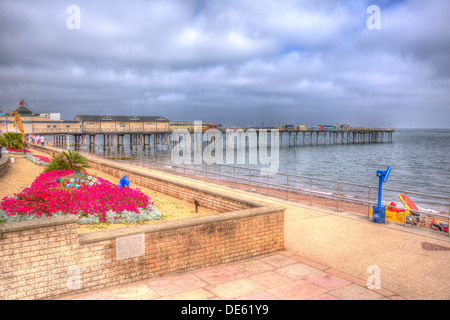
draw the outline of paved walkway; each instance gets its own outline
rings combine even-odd
[[[366,288],[366,284],[351,276],[319,264],[307,260],[300,256],[291,254],[288,250],[210,268],[168,275],[130,284],[79,295],[63,298],[65,299],[86,300],[96,299],[103,300],[122,300],[126,299],[141,300],[242,300],[303,300],[307,299],[318,300],[364,299],[376,300],[383,299],[402,299],[397,295],[386,290],[370,290]]]
[[[428,230],[418,230],[392,224],[381,225],[370,222],[363,216],[320,208],[245,191],[211,182],[207,182],[146,168],[141,168],[147,172],[192,185],[208,183],[211,189],[225,193],[249,197],[270,203],[280,204],[286,207],[285,224],[285,250],[280,252],[202,270],[198,270],[169,275],[131,284],[64,298],[69,299],[258,299],[444,299],[450,299],[450,287],[447,283],[450,278],[450,237]],[[381,289],[369,290],[366,285],[369,277],[374,278],[374,270],[379,270]]]

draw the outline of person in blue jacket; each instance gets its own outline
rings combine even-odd
[[[130,185],[130,183],[127,175],[125,175],[120,181],[118,187],[119,187],[123,188],[131,186]]]

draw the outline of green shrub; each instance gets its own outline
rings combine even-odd
[[[23,149],[24,145],[21,133],[17,133],[7,132],[9,133],[4,133],[0,138],[0,145],[7,149]]]
[[[75,151],[76,152],[73,152],[69,150],[67,154],[64,150],[63,152],[63,156],[64,155],[69,165],[70,170],[73,170],[77,172],[83,171],[83,169],[88,168],[90,167],[87,163],[87,158],[86,158],[79,153]]]
[[[49,165],[48,165],[44,171],[45,172],[47,172],[59,170],[70,170],[70,166],[68,162],[67,162],[65,157],[62,153],[60,154],[54,155],[52,158],[52,160]]]
[[[78,152],[73,152],[69,150],[67,154],[64,150],[62,153],[53,156],[51,163],[47,167],[44,172],[59,170],[73,170],[77,172],[81,171],[85,168],[89,168],[89,165],[87,163],[87,159]]]

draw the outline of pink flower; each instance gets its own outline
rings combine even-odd
[[[8,152],[19,153],[24,153],[26,151],[28,153],[32,153],[28,150],[22,149],[7,149]]]
[[[38,160],[46,163],[50,163],[51,161],[50,159],[44,156],[37,155],[33,155],[33,157],[37,158]]]

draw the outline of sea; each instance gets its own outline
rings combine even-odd
[[[245,163],[238,163],[237,150],[233,164],[217,166],[213,164],[208,166],[208,178],[217,177],[220,169],[221,180],[234,180],[246,184],[250,179],[252,185],[264,187],[269,182],[271,188],[285,189],[289,184],[289,190],[307,194],[311,189],[318,195],[335,197],[338,193],[340,197],[366,201],[369,197],[369,185],[371,203],[377,204],[379,180],[377,170],[385,171],[390,166],[391,170],[387,180],[382,186],[382,204],[388,204],[392,202],[402,206],[398,194],[407,194],[422,211],[433,213],[439,212],[448,214],[450,210],[450,129],[397,129],[393,135],[392,142],[375,143],[302,145],[301,143],[294,144],[286,132],[283,136],[283,144],[278,149],[277,174],[272,174],[267,178],[268,163],[251,163],[249,154],[256,151],[251,148],[245,148]],[[157,162],[161,164],[160,168],[169,170],[189,172],[204,176],[206,164],[199,165],[187,164],[180,166],[173,162],[173,151],[165,145],[150,149],[139,146],[130,149],[129,137],[125,136],[123,149],[113,150],[102,145],[103,139],[97,138],[97,145],[93,148],[81,147],[81,151],[89,152],[101,156],[121,155],[125,157],[122,161],[147,166]],[[222,163],[226,164],[225,149]],[[277,154],[269,152],[270,156]]]

